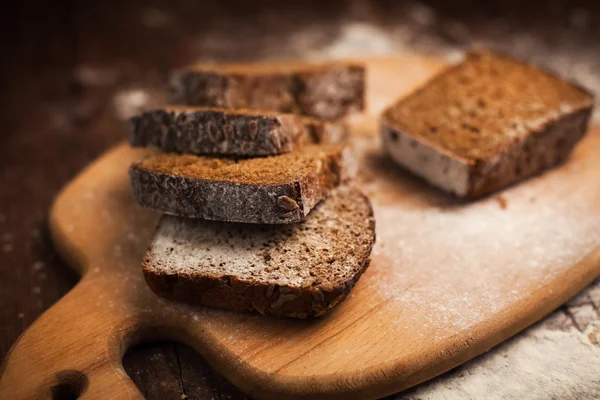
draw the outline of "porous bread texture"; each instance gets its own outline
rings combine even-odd
[[[381,132],[384,148],[396,162],[435,185],[459,196],[471,198],[487,194],[535,174],[564,160],[586,131],[594,100],[592,95],[583,89],[539,68],[497,53],[486,51],[476,51],[468,54],[463,62],[446,70],[413,93],[401,99],[384,111],[381,120]]]
[[[299,114],[330,121],[337,120],[347,115],[365,110],[365,68],[362,63],[334,62],[316,65],[299,63],[275,64],[220,65],[198,65],[180,69],[171,73],[169,88],[169,101],[173,104],[179,104],[238,109],[249,108]]]
[[[232,110],[204,107],[178,106],[167,106],[162,108],[144,112],[131,118],[130,145],[135,146],[155,146],[164,151],[201,155],[245,156],[249,157],[275,155],[289,152],[306,144],[325,144],[338,143],[344,140],[347,134],[345,124],[341,122],[328,122],[292,114],[285,114],[267,111],[238,109]]]
[[[129,170],[135,199],[140,205],[171,214],[192,218],[237,222],[276,224],[298,222],[304,219],[310,211],[332,188],[349,179],[354,159],[348,149],[338,145],[322,146],[311,145],[302,151],[262,158],[240,159],[215,158],[173,154],[160,154],[135,163]]]
[[[146,280],[153,291],[163,297],[192,304],[203,304],[235,310],[253,310],[269,315],[301,318],[324,315],[329,312],[346,297],[368,265],[368,259],[375,240],[375,223],[369,199],[355,188],[342,186],[333,190],[327,200],[319,204],[303,223],[280,226],[224,223],[165,216],[161,220],[143,261],[143,269]]]

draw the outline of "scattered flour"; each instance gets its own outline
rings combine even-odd
[[[505,400],[524,398],[535,400],[558,399],[592,399],[597,397],[600,392],[600,347],[592,345],[588,337],[589,331],[582,333],[573,328],[565,332],[545,330],[542,324],[536,326],[491,351],[441,377],[433,380],[404,393],[393,396],[397,400],[474,400],[478,399]],[[590,327],[590,331],[600,327],[600,321],[595,321],[596,328]]]
[[[114,104],[119,116],[123,119],[127,119],[142,111],[149,101],[149,95],[145,90],[137,89],[125,90],[118,92],[114,99]]]
[[[403,52],[403,45],[394,40],[382,29],[372,24],[357,22],[343,25],[339,38],[326,47],[317,50],[313,49],[309,49],[306,54],[306,58],[312,60],[335,59],[354,57],[358,55],[368,56],[396,54]],[[298,35],[305,35],[301,31]]]
[[[411,187],[400,173],[377,174],[363,185],[373,201],[377,230],[377,241],[373,253],[376,277],[369,281],[386,303],[384,312],[395,318],[396,329],[410,329],[416,334],[438,340],[472,328],[478,323],[509,307],[534,290],[541,289],[600,244],[600,217],[595,199],[600,195],[597,185],[582,187],[576,183],[586,174],[592,180],[594,172],[585,156],[580,156],[569,165],[503,192],[510,206],[503,210],[493,198],[469,204],[462,204],[439,193]],[[395,179],[397,199],[387,198]],[[529,200],[538,193],[546,193],[545,197],[534,203]],[[583,327],[591,318],[582,315]],[[578,175],[577,179],[570,179],[564,174]]]
[[[100,68],[89,65],[80,65],[75,68],[74,72],[75,78],[85,85],[96,86],[107,86],[116,83],[119,75],[117,69]]]

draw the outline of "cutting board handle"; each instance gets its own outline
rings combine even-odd
[[[0,370],[0,398],[17,400],[78,398],[87,400],[98,399],[143,399],[142,395],[123,369],[121,360],[130,336],[139,328],[139,313],[134,321],[126,312],[126,308],[112,303],[104,296],[109,291],[100,275],[88,272],[76,286],[32,324],[19,338],[9,351]]]

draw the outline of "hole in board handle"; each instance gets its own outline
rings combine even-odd
[[[56,378],[57,383],[50,387],[52,400],[74,400],[80,397],[84,393],[89,384],[87,376],[81,372],[72,370],[65,370],[56,374]]]

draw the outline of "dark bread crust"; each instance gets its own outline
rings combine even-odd
[[[283,70],[272,69],[267,72],[261,72],[254,66],[246,71],[241,68],[230,70],[218,66],[201,68],[194,67],[186,68],[173,72],[170,77],[169,100],[172,104],[180,104],[211,107],[230,108],[248,108],[300,114],[325,120],[336,120],[351,113],[363,111],[365,107],[365,66],[354,63],[332,63],[319,66],[301,65]]]
[[[531,132],[522,140],[512,143],[510,147],[498,154],[502,161],[493,164],[488,160],[478,161],[471,165],[471,169],[468,192],[465,198],[475,199],[508,186],[519,181],[533,176],[564,161],[578,142],[585,136],[592,111],[592,106],[564,115],[558,120],[548,122],[541,127]]]
[[[323,153],[319,168],[281,184],[257,184],[252,182],[211,180],[190,176],[171,174],[154,171],[141,167],[139,162],[134,164],[129,170],[134,197],[140,205],[174,215],[211,220],[235,222],[271,224],[286,224],[302,221],[310,211],[333,187],[337,186],[347,177],[344,150],[333,153]]]
[[[160,296],[194,305],[206,305],[240,311],[257,311],[262,314],[280,317],[305,318],[325,315],[346,298],[360,277],[369,265],[369,257],[375,242],[375,220],[370,202],[366,196],[356,189],[352,189],[353,201],[363,203],[368,209],[367,225],[361,232],[363,237],[355,239],[361,244],[354,247],[354,255],[360,262],[360,267],[344,280],[338,281],[336,285],[320,284],[305,286],[280,286],[255,280],[245,280],[233,275],[216,275],[179,271],[175,273],[167,273],[156,267],[161,261],[152,257],[153,241],[142,262],[143,271],[147,283],[152,290]],[[157,229],[157,235],[160,231],[161,221]],[[332,242],[331,247],[341,246]]]
[[[313,143],[336,143],[345,139],[347,134],[345,124],[321,121],[289,114],[280,114],[269,112],[192,107],[167,107],[142,113],[130,119],[131,124],[130,145],[135,146],[155,146],[165,151],[201,155],[250,156],[266,156],[287,153],[304,144]]]
[[[305,318],[322,316],[332,311],[334,307],[345,300],[356,283],[369,266],[370,260],[366,259],[362,267],[343,286],[335,287],[330,292],[311,287],[303,289],[272,285],[264,285],[259,282],[249,282],[240,280],[233,276],[217,277],[199,276],[188,274],[171,275],[158,273],[151,267],[152,261],[144,258],[142,265],[146,282],[153,292],[162,297],[193,305],[205,305],[237,311],[256,311],[264,315],[271,315],[277,317]],[[280,307],[272,308],[283,295],[292,300],[281,303]]]

